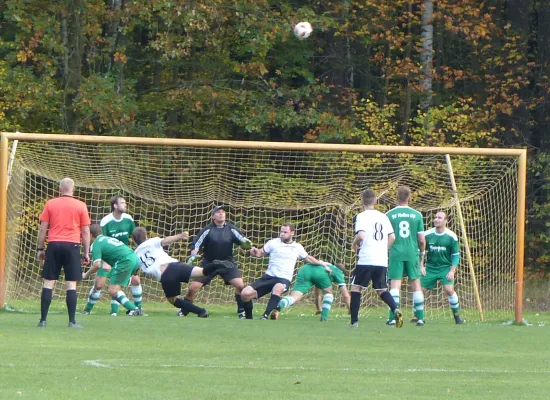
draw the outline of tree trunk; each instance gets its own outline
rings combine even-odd
[[[433,54],[433,27],[432,23],[433,17],[433,4],[432,0],[422,0],[422,7],[421,31],[422,45],[421,61],[422,69],[422,73],[423,77],[421,83],[424,95],[421,101],[421,106],[426,115],[424,126],[427,132],[431,132],[433,128],[430,115],[430,111],[432,106]]]

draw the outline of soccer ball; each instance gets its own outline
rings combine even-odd
[[[312,32],[312,27],[310,23],[308,22],[299,22],[294,28],[294,34],[298,39],[302,40],[308,38]]]

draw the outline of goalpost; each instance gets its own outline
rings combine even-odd
[[[210,211],[215,204],[227,206],[229,220],[238,225],[257,247],[276,236],[280,225],[288,221],[297,225],[297,240],[315,257],[335,263],[342,263],[350,272],[355,264],[355,254],[350,250],[353,237],[353,218],[361,209],[360,194],[367,188],[373,188],[379,197],[378,210],[386,211],[395,205],[397,186],[408,185],[412,190],[411,206],[424,214],[426,228],[430,227],[436,211],[445,210],[451,218],[449,228],[459,236],[462,256],[455,285],[464,313],[472,319],[510,319],[513,313],[516,322],[522,322],[526,166],[526,149],[499,149],[283,143],[44,134],[2,133],[0,158],[0,307],[40,298],[40,267],[35,258],[39,215],[46,201],[57,195],[59,180],[68,176],[76,182],[75,196],[87,203],[94,223],[110,212],[110,198],[118,193],[127,199],[130,214],[153,235],[166,236],[186,230],[193,236],[210,221]],[[267,260],[252,259],[245,251],[237,250],[235,254],[246,284],[258,278],[265,269]],[[200,295],[197,301],[204,303],[233,303],[232,288],[224,287],[222,280],[216,279]],[[427,298],[427,318],[448,318],[452,315],[439,289],[436,294]],[[144,278],[144,301],[163,301],[162,291],[158,283]],[[188,244],[182,243],[168,250],[176,258],[183,261],[189,256]],[[374,307],[383,305],[370,289],[364,297],[364,304]],[[9,150],[15,140],[18,144],[8,185]],[[410,309],[411,295],[404,281],[401,308]],[[91,285],[91,281],[78,284],[79,298],[85,299]],[[54,294],[60,303],[64,295],[59,282]]]

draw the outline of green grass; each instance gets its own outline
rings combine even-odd
[[[77,320],[85,326],[83,330],[67,329],[67,316],[60,310],[51,314],[46,329],[35,328],[39,314],[0,312],[0,399],[98,399],[104,397],[122,399],[239,399],[247,398],[276,399],[338,399],[342,398],[433,399],[547,399],[550,374],[549,315],[526,314],[533,326],[510,326],[494,323],[467,323],[459,327],[450,321],[433,321],[420,328],[408,323],[401,329],[385,326],[381,317],[371,316],[361,320],[359,329],[346,329],[347,318],[333,318],[324,324],[311,314],[311,308],[303,308],[276,321],[241,321],[235,318],[233,307],[209,307],[212,316],[208,319],[175,317],[174,309],[164,305],[148,306],[149,317],[109,317],[104,308],[90,316],[78,316]],[[38,303],[27,307],[38,311]]]

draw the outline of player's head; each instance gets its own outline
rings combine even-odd
[[[75,187],[74,181],[70,178],[65,178],[60,181],[59,190],[61,195],[72,195],[74,191],[74,185]]]
[[[435,216],[434,219],[434,226],[437,228],[443,228],[447,225],[448,219],[446,212],[442,211],[438,211]]]
[[[410,188],[407,186],[399,186],[397,190],[397,199],[398,203],[403,204],[407,204],[409,200],[411,192]]]
[[[362,197],[362,199],[363,205],[367,207],[372,206],[376,203],[376,195],[373,189],[367,189],[363,192]]]
[[[213,222],[217,224],[217,225],[221,225],[225,223],[226,219],[226,212],[224,206],[217,206],[213,208],[212,213],[211,212]]]
[[[92,240],[96,238],[102,234],[102,229],[100,225],[98,224],[92,224],[90,227],[90,233]]]
[[[147,240],[147,232],[145,228],[141,227],[138,227],[133,230],[132,234],[132,238],[135,244],[139,246],[142,243],[146,240]]]
[[[289,223],[284,223],[281,227],[280,229],[279,236],[282,242],[287,243],[291,243],[293,239],[295,232],[295,228],[293,224]]]
[[[112,212],[117,211],[121,213],[125,213],[127,210],[127,206],[126,201],[123,196],[118,195],[116,195],[112,197],[111,202],[111,210]]]

